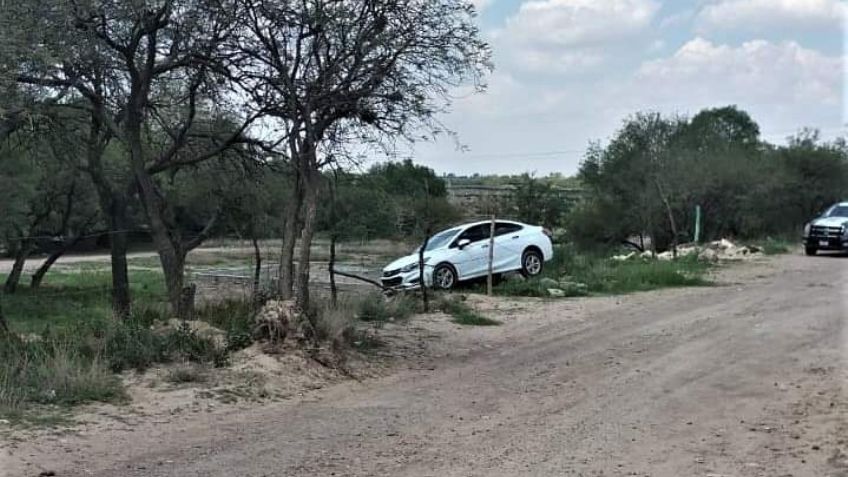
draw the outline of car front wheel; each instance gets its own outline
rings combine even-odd
[[[805,246],[805,254],[808,256],[815,256],[817,252],[817,249],[814,247],[807,246],[806,248]]]
[[[449,290],[455,287],[458,280],[455,270],[450,265],[442,264],[435,268],[433,278],[433,287],[440,290]]]
[[[535,250],[526,250],[522,257],[522,265],[521,272],[526,277],[530,277],[538,275],[542,272],[544,262],[541,253]]]

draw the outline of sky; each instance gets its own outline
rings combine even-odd
[[[735,105],[749,112],[759,124],[764,140],[779,144],[802,127],[819,128],[824,139],[845,135],[848,108],[846,47],[848,43],[848,2],[833,0],[474,0],[482,33],[492,47],[495,66],[485,94],[456,96],[451,112],[440,119],[458,135],[458,139],[416,144],[403,154],[442,173],[471,174],[556,173],[574,175],[590,142],[607,143],[628,116],[640,110],[691,116],[704,108]]]

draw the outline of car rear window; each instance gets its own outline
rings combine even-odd
[[[496,224],[495,235],[498,236],[514,233],[520,231],[523,227],[517,224],[504,222],[500,222]]]

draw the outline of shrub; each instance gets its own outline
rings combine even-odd
[[[91,359],[79,350],[73,342],[57,340],[46,342],[24,342],[9,336],[0,339],[0,413],[7,415],[18,415],[24,410],[27,403],[70,405],[94,401],[114,401],[123,399],[125,395],[120,380],[98,359]]]
[[[209,378],[206,367],[191,363],[182,363],[168,370],[165,379],[173,384],[196,383],[206,382]]]
[[[453,317],[453,322],[461,325],[474,326],[493,326],[500,325],[500,322],[482,316],[460,298],[447,296],[441,298],[437,303],[438,308],[445,313]]]
[[[694,257],[683,257],[673,261],[639,260],[616,261],[609,259],[608,254],[580,252],[569,246],[561,246],[555,250],[554,259],[547,263],[543,276],[521,281],[506,281],[495,287],[495,292],[502,295],[514,296],[545,297],[549,288],[560,288],[566,297],[583,296],[589,294],[617,294],[671,287],[694,286],[702,286],[710,283],[704,277],[710,266]],[[546,283],[553,279],[555,283]]]
[[[357,308],[355,301],[346,297],[339,297],[338,305],[334,307],[330,300],[321,301],[314,305],[313,315],[318,339],[330,341],[337,345],[346,344],[351,341],[353,324],[356,317],[355,315]]]
[[[252,344],[253,340],[252,334],[253,320],[256,311],[253,304],[248,300],[225,300],[220,302],[207,305],[197,310],[197,319],[205,322],[219,329],[223,330],[226,334],[227,347],[229,351],[235,351],[246,348]]]
[[[401,294],[386,298],[380,294],[369,294],[360,301],[358,305],[357,316],[361,321],[370,322],[385,322],[393,320],[405,320],[418,311],[418,303],[413,296]]]

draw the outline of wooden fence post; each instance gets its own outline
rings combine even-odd
[[[495,216],[494,213],[491,217],[490,234],[488,252],[488,262],[487,285],[487,295],[490,296],[493,294],[493,263],[494,249],[495,227]]]

